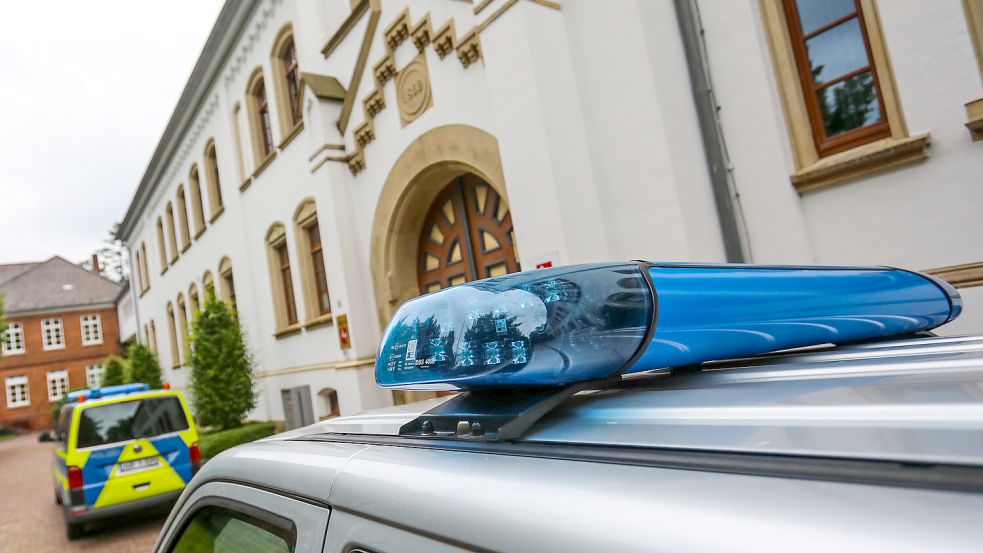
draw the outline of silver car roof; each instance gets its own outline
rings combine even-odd
[[[871,459],[905,462],[983,465],[983,336],[913,338],[841,347],[817,348],[740,360],[706,364],[696,369],[664,373],[655,372],[626,379],[616,388],[578,393],[531,427],[521,440],[530,443],[579,444]],[[280,440],[319,435],[353,435],[398,436],[400,427],[445,400],[439,399],[382,409],[326,421],[270,438]]]
[[[368,525],[366,532],[393,527],[429,537],[427,552],[438,542],[478,551],[593,551],[706,550],[785,551],[791,542],[807,549],[976,551],[983,533],[978,522],[983,492],[983,336],[905,340],[792,353],[707,365],[699,369],[631,378],[615,389],[585,392],[571,398],[538,422],[517,442],[484,443],[465,440],[400,437],[399,428],[447,398],[335,419],[227,450],[205,464],[185,491],[167,524],[209,481],[242,484],[333,509],[334,539],[349,540],[346,524]]]

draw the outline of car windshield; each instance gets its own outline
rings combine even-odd
[[[177,397],[160,397],[135,400],[91,407],[83,410],[80,416],[79,428],[76,448],[83,448],[180,431],[189,427],[182,405]]]

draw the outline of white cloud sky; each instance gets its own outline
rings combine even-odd
[[[123,216],[222,5],[222,0],[115,1],[53,1],[5,2],[0,20],[0,251],[0,263],[46,259],[56,253],[72,261],[82,261],[100,246],[110,227]]]

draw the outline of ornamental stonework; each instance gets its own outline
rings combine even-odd
[[[433,105],[432,94],[427,63],[425,54],[415,58],[399,71],[396,80],[396,86],[397,100],[402,126],[408,125]]]

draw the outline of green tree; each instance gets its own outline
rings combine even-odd
[[[121,223],[117,222],[110,228],[108,237],[103,240],[103,245],[95,252],[99,261],[101,275],[122,285],[126,284],[129,280],[129,273],[124,244],[118,236]],[[89,258],[78,264],[90,272],[93,268],[91,258]]]
[[[158,361],[152,352],[146,347],[138,343],[132,343],[127,350],[127,362],[126,381],[130,383],[144,383],[149,385],[151,389],[161,389],[163,385],[161,374],[161,368]]]
[[[101,385],[101,387],[118,385],[126,383],[125,366],[126,361],[122,358],[118,356],[112,355],[107,359]]]
[[[246,347],[243,334],[237,317],[227,304],[211,296],[194,322],[191,334],[192,347],[191,356],[192,371],[190,385],[198,421],[205,426],[212,426],[224,429],[238,427],[248,412],[255,406],[256,398],[252,380],[253,359]]]

